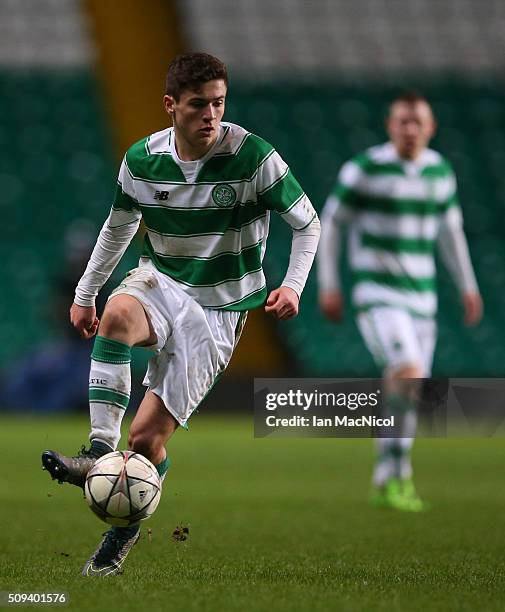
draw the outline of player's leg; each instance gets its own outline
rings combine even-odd
[[[430,377],[436,336],[436,325],[434,320],[430,318],[419,318],[411,317],[411,324],[416,336],[417,346],[416,352],[417,358],[415,367],[406,368],[402,370],[390,372],[386,382],[390,389],[389,397],[396,398],[402,408],[401,437],[396,439],[397,469],[401,485],[401,490],[405,505],[405,509],[412,511],[420,511],[426,508],[426,504],[422,502],[416,492],[412,478],[411,452],[415,437],[417,426],[417,403],[420,391],[421,379]]]
[[[372,503],[400,508],[404,501],[404,483],[411,479],[410,455],[417,424],[416,403],[415,399],[417,384],[413,379],[419,378],[422,374],[420,351],[411,316],[405,311],[390,307],[377,307],[359,315],[358,326],[364,340],[374,359],[383,372],[385,405],[386,416],[394,415],[399,436],[394,438],[378,437],[376,441],[377,454],[373,475],[373,484]]]
[[[129,448],[142,454],[154,463],[162,480],[170,466],[164,445],[180,424],[184,424],[211,388],[220,372],[226,367],[239,336],[245,317],[239,313],[221,313],[214,311],[207,311],[184,296],[184,303],[178,323],[162,351],[151,359],[145,381],[150,387],[143,400],[132,423],[129,434]],[[118,574],[127,555],[138,539],[140,528],[139,524],[126,528],[113,527],[109,530],[98,549],[85,565],[83,576]]]
[[[406,378],[411,378],[408,382],[409,388],[407,392],[414,398],[412,410],[412,418],[404,424],[403,437],[399,440],[402,452],[400,456],[400,473],[403,495],[407,502],[408,509],[415,511],[425,510],[427,506],[418,496],[412,480],[411,449],[414,441],[415,431],[417,427],[417,403],[421,390],[422,381],[413,380],[412,372],[408,372]],[[433,318],[413,318],[412,323],[415,330],[419,349],[418,377],[422,379],[430,377],[436,338],[436,324]]]
[[[170,309],[178,308],[180,315],[171,335],[161,351],[151,359],[145,381],[149,388],[131,425],[129,436],[129,447],[150,459],[156,466],[161,478],[165,476],[169,466],[165,445],[180,423],[184,425],[208,392],[229,361],[245,321],[244,313],[214,311],[203,308],[186,295],[180,295],[180,289],[172,288],[165,293]],[[138,524],[127,528],[114,527],[109,530],[98,549],[85,565],[82,575],[110,575],[118,573],[129,551],[138,539],[140,528]],[[165,316],[170,320],[168,311]]]
[[[107,304],[100,325],[91,358],[89,395],[91,427],[90,439],[92,453],[95,449],[99,453],[115,450],[121,436],[121,422],[129,401],[131,389],[131,376],[130,372],[131,350],[133,346],[152,345],[156,343],[156,336],[142,304],[134,296],[121,294],[114,297]]]
[[[161,399],[151,391],[147,391],[138,409],[135,417],[130,427],[128,442],[129,449],[138,452],[150,460],[155,466],[162,482],[168,470],[170,465],[165,448],[166,443],[178,427],[178,423],[168,410]],[[113,527],[108,531],[97,549],[86,563],[82,572],[84,576],[105,576],[118,574],[128,554],[137,541],[140,535],[140,524],[138,523],[127,528]]]
[[[171,387],[173,378],[167,366],[171,359],[173,352],[177,352],[177,343],[174,343],[175,317],[184,312],[183,298],[179,295],[173,294],[167,287],[167,281],[147,272],[138,275],[138,283],[146,284],[142,289],[142,304],[148,309],[150,328],[154,333],[145,343],[136,338],[137,345],[153,344],[156,339],[158,350],[149,362],[148,371],[151,379],[164,380],[167,386]],[[154,463],[162,481],[169,467],[169,460],[166,455],[165,444],[178,426],[178,422],[168,410],[161,397],[149,389],[140,405],[131,426],[129,436],[129,447],[144,455]],[[98,548],[85,565],[82,573],[86,576],[96,576],[113,575],[119,573],[128,553],[138,540],[140,533],[140,525],[136,524],[127,528],[113,527],[108,531]],[[127,336],[122,338],[127,343],[133,341]]]
[[[392,487],[394,491],[392,506],[402,510],[413,511],[419,511],[423,510],[423,504],[416,494],[412,479],[411,453],[415,438],[417,426],[417,405],[419,389],[423,372],[420,361],[402,367],[390,369],[384,373],[384,384],[387,415],[394,415],[397,426],[398,436],[393,438],[377,438],[378,454],[374,474],[374,482],[377,487],[388,489]],[[384,480],[383,461],[390,467],[389,480]]]
[[[436,342],[437,332],[437,328],[435,320],[431,318],[418,318],[414,322],[416,333],[421,350],[422,358],[422,367],[423,371],[422,375],[425,379],[431,377],[433,359]]]
[[[147,391],[143,400],[130,427],[128,442],[128,448],[143,455],[151,461],[156,467],[162,481],[171,465],[166,453],[165,445],[179,425],[177,421],[167,409],[161,398],[151,391]]]
[[[90,406],[91,432],[90,436],[91,446],[89,450],[82,448],[80,454],[74,457],[67,457],[55,451],[45,451],[42,456],[43,465],[50,473],[53,479],[83,487],[87,473],[97,458],[115,449],[119,441],[121,422],[129,402],[131,383],[130,366],[132,346],[150,345],[156,343],[156,334],[141,302],[131,295],[120,294],[110,299],[106,306],[99,328],[91,357],[89,396]]]

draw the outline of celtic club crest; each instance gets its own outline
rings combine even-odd
[[[223,207],[230,207],[235,203],[236,199],[236,193],[233,187],[227,184],[219,184],[214,187],[212,191],[212,197],[214,201],[218,206]]]

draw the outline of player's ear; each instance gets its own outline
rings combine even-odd
[[[171,116],[173,115],[174,111],[175,100],[172,96],[168,95],[164,95],[163,100],[164,107],[166,112]]]
[[[431,138],[436,134],[438,127],[438,125],[435,119],[433,117],[431,129],[431,134],[430,138]]]
[[[384,125],[386,132],[390,137],[391,135],[392,121],[391,116],[389,113],[384,120]]]

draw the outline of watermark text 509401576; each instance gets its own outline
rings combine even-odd
[[[28,592],[10,591],[0,591],[0,606],[50,606],[67,605],[69,602],[69,595],[65,592],[59,592],[53,591],[49,592],[39,591]]]

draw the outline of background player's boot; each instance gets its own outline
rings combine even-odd
[[[113,527],[104,534],[104,538],[95,552],[86,563],[82,572],[82,576],[93,576],[102,577],[120,574],[122,565],[131,549],[136,543],[140,536],[140,527],[138,524],[128,528],[121,528]]]
[[[422,501],[418,495],[414,486],[412,479],[405,479],[401,481],[402,495],[404,499],[405,504],[410,512],[420,512],[424,511],[428,509],[428,504]]]
[[[411,480],[401,480],[397,478],[390,478],[382,487],[378,487],[373,490],[370,499],[371,504],[377,507],[389,508],[406,512],[419,512],[426,509],[425,505],[416,494],[415,489]]]
[[[373,506],[378,507],[397,509],[404,510],[404,501],[401,481],[397,478],[391,478],[387,480],[383,486],[374,488],[370,496],[370,502]]]
[[[84,488],[84,486],[87,474],[98,458],[107,453],[113,450],[103,443],[98,443],[93,442],[91,447],[88,451],[83,445],[77,455],[70,457],[65,456],[55,451],[47,450],[42,453],[42,462],[43,468],[49,472],[53,480],[57,479],[59,483],[67,482],[74,485]]]
[[[370,502],[373,506],[380,507],[390,507],[394,504],[396,499],[401,493],[400,481],[396,478],[390,478],[381,486],[374,486],[370,495]]]

